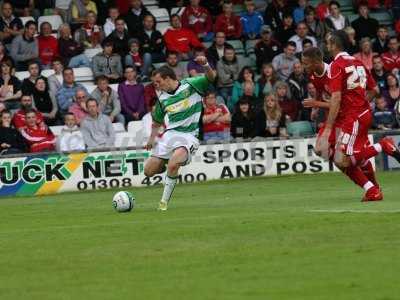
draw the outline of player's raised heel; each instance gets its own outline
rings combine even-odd
[[[383,200],[383,195],[379,187],[373,186],[375,187],[370,188],[365,194],[362,200],[362,202],[380,201]]]
[[[393,157],[394,158],[399,162],[400,162],[400,151],[395,144],[395,143],[393,139],[388,137],[383,137],[379,142],[379,143],[382,147],[383,152],[388,155]]]
[[[168,202],[162,201],[160,201],[158,209],[160,211],[167,211],[168,207]]]

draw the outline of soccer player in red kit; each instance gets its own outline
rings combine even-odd
[[[316,99],[305,99],[303,102],[304,107],[323,109],[328,112],[330,107],[330,103],[324,100],[330,96],[328,72],[329,74],[329,65],[324,62],[322,52],[315,46],[304,51],[302,57],[302,61],[306,71],[308,73],[310,82],[313,84],[317,91],[317,95]],[[364,174],[374,185],[378,186],[375,176],[375,173],[372,164],[368,159],[361,167],[361,169]],[[325,158],[334,161],[333,157],[336,146],[336,130],[332,128],[329,140],[329,150],[328,157],[323,157]],[[342,169],[338,166],[341,171],[357,184],[359,184],[357,178],[351,178],[355,175],[351,168]],[[325,129],[323,125],[318,132],[318,136],[321,136]],[[341,126],[337,121],[335,126]],[[362,184],[361,188],[363,188]]]
[[[327,41],[327,48],[334,59],[330,66],[328,77],[329,77],[329,90],[331,94],[330,107],[323,133],[318,137],[316,145],[316,151],[326,154],[329,150],[329,138],[333,130],[338,131],[336,147],[333,159],[336,165],[343,170],[366,191],[363,201],[375,201],[382,200],[383,196],[378,185],[370,181],[360,168],[370,158],[376,156],[379,152],[383,152],[394,157],[400,162],[400,152],[395,145],[392,139],[384,138],[374,145],[369,145],[368,140],[368,131],[372,122],[372,114],[366,92],[376,89],[376,84],[371,75],[361,62],[342,50],[346,49],[347,39],[347,35],[343,30],[331,33]]]

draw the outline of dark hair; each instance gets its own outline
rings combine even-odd
[[[199,52],[205,52],[205,49],[202,47],[195,47],[193,50],[194,53]]]
[[[10,110],[6,109],[4,110],[0,113],[0,117],[4,114],[8,114],[12,115],[12,112]]]
[[[41,22],[40,29],[40,34],[42,31],[44,26],[47,25],[49,25],[52,29],[52,27],[51,23],[47,22],[43,22],[42,24]]]
[[[250,72],[252,75],[253,83],[255,80],[255,74],[253,70],[248,66],[246,66],[242,68],[238,76],[238,81],[241,83],[245,82],[244,81],[244,73],[246,70]]]
[[[115,20],[114,23],[115,25],[115,22],[123,20],[121,21],[124,21],[126,24],[125,20],[122,16],[118,16]]]
[[[124,74],[127,70],[128,69],[133,69],[135,73],[136,71],[137,73],[137,70],[135,66],[133,65],[128,65],[126,66],[125,66],[124,70]]]
[[[31,25],[35,25],[36,28],[37,26],[37,25],[35,21],[31,20],[27,22],[24,27],[26,29],[28,29]]]
[[[232,45],[228,44],[224,46],[224,51],[227,50],[235,50],[235,49]]]
[[[154,24],[152,29],[155,30],[156,28],[157,21],[155,17],[150,13],[146,13],[148,14],[144,15],[143,20],[143,22],[146,17],[151,17],[153,21]]]
[[[21,96],[21,100],[23,97],[29,97],[32,101],[32,97],[31,94],[25,93],[24,92]]]
[[[282,19],[289,17],[293,19],[293,16],[291,12],[287,11],[285,11],[282,16]]]
[[[394,78],[395,78],[396,82],[396,87],[399,87],[399,81],[397,77],[397,76],[392,73],[388,73],[386,77],[386,83],[389,76],[390,76]]]
[[[373,54],[372,60],[377,59],[377,58],[381,59],[381,56],[379,54],[375,54],[374,56]]]
[[[48,86],[47,79],[43,76],[38,76],[40,77],[36,78],[35,82],[35,86],[36,84],[39,80],[43,80],[45,82],[46,86],[46,91]]]
[[[366,1],[360,1],[358,4],[358,9],[363,6],[367,7],[368,9],[368,2]]]
[[[86,105],[87,104],[90,102],[95,102],[97,106],[98,104],[98,103],[96,99],[92,98],[88,98],[86,101]]]
[[[347,33],[343,30],[339,30],[332,32],[329,37],[330,42],[336,46],[339,50],[342,50],[350,48],[349,45],[350,45]]]
[[[64,115],[64,121],[66,117],[69,116],[76,116],[74,114],[70,112],[66,112]]]
[[[312,13],[316,14],[315,13],[315,9],[314,7],[309,5],[310,6],[307,6],[304,10],[304,15],[306,16],[311,14]]]
[[[32,60],[28,62],[28,70],[29,68],[29,67],[33,65],[37,65],[39,68],[39,73],[40,71],[40,65],[38,61],[36,60]]]
[[[95,80],[96,84],[97,84],[101,81],[105,81],[109,82],[109,79],[104,75],[100,75],[96,77]]]
[[[172,22],[172,19],[176,17],[180,19],[182,18],[178,15],[180,14],[175,14],[177,13],[173,14],[170,16],[170,22]]]
[[[26,115],[30,113],[34,113],[36,116],[36,111],[33,109],[31,108],[25,111],[25,115]]]
[[[311,44],[312,45],[313,44],[311,40],[307,38],[305,38],[302,42],[302,44],[303,46],[307,44]]]
[[[334,0],[332,1],[330,1],[329,6],[330,7],[332,5],[336,5],[339,9],[341,7],[339,2],[338,2]]]
[[[291,46],[297,48],[296,43],[292,41],[288,41],[285,45],[285,49],[286,48],[289,46]]]
[[[205,94],[204,93],[204,98],[209,97],[207,96],[213,95],[217,96],[217,92],[213,90],[207,90]]]
[[[179,56],[179,53],[175,51],[167,51],[167,57],[170,55],[174,55]]]
[[[397,36],[394,35],[389,37],[388,41],[395,39],[397,42],[398,40]]]
[[[322,52],[319,48],[315,47],[310,47],[312,48],[309,48],[304,51],[303,50],[302,56],[305,57],[309,58],[312,60],[324,61],[323,60],[323,56]]]
[[[163,66],[159,68],[154,72],[154,75],[160,74],[161,78],[166,79],[168,77],[174,80],[177,80],[177,77],[174,71],[174,70],[167,66]]]
[[[65,67],[67,68],[64,68],[62,74],[64,75],[66,71],[72,71],[74,74],[73,68],[69,67]]]
[[[103,41],[102,46],[103,48],[108,47],[113,47],[114,49],[114,44],[112,40],[108,39],[107,39]]]
[[[60,64],[64,66],[63,59],[59,56],[55,56],[53,59],[52,64],[54,64],[56,62],[62,63]]]
[[[243,104],[247,104],[249,105],[249,109],[248,114],[249,119],[253,119],[254,117],[254,111],[252,103],[252,97],[250,96],[243,95],[236,104],[234,110],[234,114],[237,114],[242,115],[240,108],[240,105]]]

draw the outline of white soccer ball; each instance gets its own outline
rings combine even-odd
[[[127,212],[131,211],[134,207],[134,203],[135,199],[133,195],[129,192],[125,191],[118,191],[114,196],[112,202],[112,204],[114,208],[117,212]]]

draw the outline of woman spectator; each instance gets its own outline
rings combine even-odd
[[[9,56],[7,52],[7,48],[5,46],[3,41],[0,41],[0,64],[7,60],[11,61],[12,63],[13,64],[14,64],[12,59],[11,56]]]
[[[0,156],[5,155],[22,153],[26,152],[27,148],[25,141],[19,131],[12,126],[12,119],[10,111],[6,110],[0,113]]]
[[[129,47],[130,51],[125,57],[125,66],[134,66],[140,74],[140,78],[142,82],[148,81],[150,69],[152,65],[152,57],[150,53],[144,53],[140,51],[141,49],[139,39],[134,38],[129,41]]]
[[[269,94],[265,96],[263,109],[258,114],[256,118],[256,125],[255,123],[256,131],[256,136],[261,137],[287,137],[285,124],[286,122],[286,117],[279,104],[278,98],[273,94]]]
[[[390,73],[389,73],[386,78],[387,84],[387,90],[382,91],[382,95],[386,101],[388,109],[393,109],[397,101],[399,101],[400,97],[400,91],[399,82],[397,78],[394,74]]]
[[[36,79],[34,88],[32,96],[33,102],[33,107],[37,109],[40,113],[41,112],[45,119],[45,122],[48,126],[52,126],[58,124],[56,119],[58,110],[57,103],[55,96],[50,94],[46,80],[42,76]]]
[[[138,33],[138,38],[140,42],[142,49],[142,53],[151,53],[152,63],[160,63],[165,61],[165,57],[164,52],[165,47],[163,39],[163,36],[160,31],[156,30],[156,18],[152,15],[145,15],[143,22],[144,30]]]
[[[356,53],[354,57],[360,60],[368,70],[372,70],[373,65],[372,60],[375,55],[377,55],[377,53],[373,52],[372,49],[372,45],[371,40],[367,37],[361,39],[359,43],[360,47],[360,52]]]
[[[227,45],[224,49],[224,55],[222,59],[218,61],[217,66],[217,70],[218,76],[217,85],[219,93],[224,99],[225,103],[229,103],[232,95],[232,91],[234,82],[238,77],[239,72],[240,74],[241,66],[237,58],[233,46]]]
[[[255,137],[255,121],[256,123],[255,115],[250,103],[246,97],[242,97],[236,105],[234,114],[232,115],[231,128],[231,134],[233,138],[241,138],[246,139]]]
[[[51,151],[55,150],[55,146],[56,142],[55,136],[53,134],[46,125],[40,126],[37,125],[37,119],[36,112],[32,110],[26,112],[26,126],[21,129],[21,133],[24,138],[29,146],[30,152],[36,152]]]
[[[373,113],[373,128],[383,130],[389,130],[394,128],[397,124],[394,111],[387,108],[387,105],[385,99],[381,96],[380,96],[376,98],[375,103],[375,109]]]
[[[232,112],[234,108],[240,97],[244,95],[244,84],[247,83],[252,83],[254,88],[253,89],[253,96],[257,98],[259,95],[259,87],[257,82],[255,82],[255,74],[253,70],[249,67],[247,66],[240,71],[237,81],[235,81],[233,87],[231,101],[227,103],[229,108]]]
[[[50,69],[54,58],[59,55],[58,45],[58,41],[52,34],[52,25],[48,22],[43,22],[40,26],[40,34],[38,38],[39,56],[40,61],[42,69]]]
[[[349,26],[344,29],[348,37],[349,46],[347,52],[352,55],[353,55],[358,52],[359,48],[358,47],[358,43],[355,38],[356,34],[355,29]]]
[[[8,110],[13,110],[18,109],[19,105],[19,100],[22,94],[21,89],[21,82],[16,77],[12,75],[12,71],[13,65],[9,59],[1,63],[0,87],[0,102],[3,102]]]
[[[289,87],[287,83],[282,81],[278,81],[275,85],[274,89],[274,93],[279,103],[279,105],[282,111],[287,117],[289,121],[297,121],[299,114],[299,103],[291,98],[290,91]]]
[[[326,31],[332,31],[341,30],[350,25],[348,18],[342,15],[340,9],[340,4],[336,1],[331,1],[329,5],[329,10],[330,14],[325,20]]]
[[[277,74],[274,69],[271,63],[267,63],[269,64],[263,64],[261,71],[261,76],[258,81],[259,90],[259,94],[263,96],[261,97],[264,98],[264,96],[273,92],[273,88],[275,84],[277,81]]]
[[[104,34],[101,26],[97,25],[97,16],[95,12],[89,10],[86,17],[86,21],[81,28],[76,31],[74,35],[75,40],[80,44],[83,44],[85,48],[100,48],[104,37]]]
[[[71,35],[71,27],[67,24],[62,24],[59,29],[59,37],[58,42],[59,46],[59,50],[60,56],[64,59],[63,64],[71,68],[86,67],[90,67],[90,62],[84,53],[84,49],[83,45],[74,40]]]
[[[221,104],[217,104],[215,92],[208,92],[204,99],[204,111],[202,119],[203,123],[203,138],[206,142],[211,140],[221,142],[229,140],[230,136],[230,125],[231,117],[229,111],[225,105]]]

